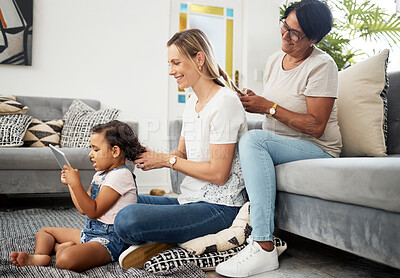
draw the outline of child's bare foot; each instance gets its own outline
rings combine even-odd
[[[50,264],[51,262],[51,257],[47,255],[35,254],[31,255],[24,252],[12,252],[10,255],[12,263],[17,266],[27,266],[31,265],[42,266],[46,266]]]
[[[68,242],[65,242],[61,244],[56,243],[54,249],[55,253],[58,254],[62,252],[65,248],[70,247],[74,245],[75,245],[77,244],[71,241]]]

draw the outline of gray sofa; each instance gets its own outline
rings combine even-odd
[[[4,198],[10,195],[21,194],[52,194],[67,193],[68,189],[60,180],[60,169],[50,149],[48,148],[22,147],[14,147],[10,148],[0,148],[0,194]],[[43,97],[17,96],[17,101],[29,107],[27,114],[41,120],[62,119],[74,99],[68,98],[53,98]],[[60,148],[66,155],[69,161],[73,167],[79,169],[83,186],[88,188],[94,173],[94,168],[88,157],[90,150],[89,148]],[[101,105],[99,101],[90,99],[83,99],[81,100],[96,110],[100,109]],[[127,122],[137,133],[138,130],[138,122]]]
[[[400,117],[400,71],[389,73],[388,112],[388,120],[387,157],[344,157],[332,159],[318,159],[297,161],[276,166],[277,180],[277,189],[275,222],[278,229],[299,235],[355,254],[400,269]],[[170,121],[169,129],[170,149],[176,149],[182,124],[180,120]],[[176,171],[170,171],[173,191],[179,194],[179,186],[184,176]],[[249,129],[261,128],[261,122],[249,122]]]

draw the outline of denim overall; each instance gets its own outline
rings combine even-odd
[[[82,231],[80,236],[81,240],[81,243],[86,243],[92,241],[98,242],[106,248],[110,255],[113,262],[118,260],[119,255],[126,249],[129,247],[117,234],[114,230],[114,224],[106,224],[99,221],[91,219],[86,216],[86,226]],[[95,200],[100,190],[101,186],[97,184],[93,181],[91,185],[90,197]],[[111,171],[105,175],[102,177],[103,181]],[[135,183],[136,187],[136,182],[135,175],[132,173]],[[127,166],[123,166],[117,169],[128,168]],[[114,168],[112,171],[118,170]],[[100,176],[104,174],[101,172]]]

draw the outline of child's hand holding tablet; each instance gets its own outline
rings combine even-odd
[[[54,147],[53,145],[49,144],[49,146],[53,153],[62,171],[63,169],[64,171],[64,165],[68,165],[71,166],[64,153],[60,150]]]

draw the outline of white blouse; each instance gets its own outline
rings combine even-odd
[[[185,139],[187,159],[190,161],[197,161],[199,162],[210,161],[210,144],[229,144],[237,143],[242,135],[247,131],[247,122],[244,109],[239,99],[233,91],[223,86],[217,93],[206,105],[199,113],[196,113],[195,106],[198,99],[194,93],[187,102],[183,116],[183,124],[181,134]],[[231,206],[242,206],[247,200],[247,195],[246,193],[236,147],[230,174],[225,185],[218,185],[188,176],[185,177],[181,185],[181,194],[178,198],[180,204],[202,201],[212,203]]]

